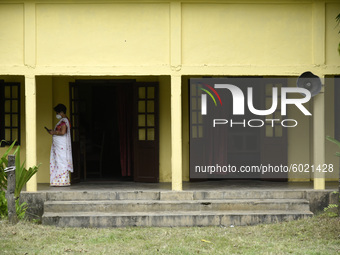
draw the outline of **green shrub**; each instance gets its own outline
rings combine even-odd
[[[328,206],[324,208],[324,212],[330,217],[335,217],[339,216],[337,212],[336,213],[338,206],[337,204],[329,204]],[[335,191],[332,193],[336,194],[340,193]],[[339,199],[339,204],[340,202],[340,197]]]
[[[14,144],[13,142],[2,156],[0,159],[0,190],[4,191],[5,190],[7,189],[7,175],[4,171],[8,164],[8,162],[7,157],[10,152],[13,148],[15,144],[15,141]],[[15,155],[17,152],[18,148],[17,149],[14,153]],[[2,140],[1,143],[3,142]]]
[[[0,218],[2,218],[7,217],[8,213],[7,208],[7,201],[5,197],[5,191],[0,191]]]
[[[17,199],[16,202],[16,210],[17,216],[19,220],[23,220],[24,219],[26,214],[26,210],[28,209],[28,206],[26,202],[24,202],[20,204],[19,199]]]
[[[15,163],[16,171],[15,169],[16,177],[16,183],[14,195],[16,200],[15,205],[16,203],[16,212],[19,219],[24,219],[26,211],[28,207],[26,202],[20,204],[19,200],[20,194],[24,185],[28,182],[33,175],[36,174],[39,166],[30,167],[28,170],[24,167],[25,162],[21,165],[20,158],[20,146],[18,146],[13,154],[16,155],[15,159]],[[15,144],[15,140],[5,152],[0,159],[0,217],[6,217],[8,214],[7,204],[7,200],[5,196],[5,190],[7,190],[7,175],[4,170],[8,166],[8,162],[7,157],[10,152],[13,148]]]
[[[328,207],[324,208],[325,212],[326,212],[332,216],[339,216],[340,218],[340,208],[338,204],[330,204]],[[338,146],[340,149],[340,141],[336,140],[336,139],[329,136],[326,136],[326,139],[332,142]],[[336,152],[335,155],[340,158],[340,152]],[[334,192],[339,194],[340,192],[340,181],[339,183],[338,192]],[[338,211],[337,213],[333,212],[336,210],[330,210],[336,208],[338,209]],[[340,21],[340,13],[337,18],[338,20],[339,23]],[[340,200],[338,203],[340,204]],[[340,48],[340,43],[339,46]]]

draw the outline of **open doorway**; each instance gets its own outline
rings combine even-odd
[[[190,180],[225,179],[245,179],[264,180],[287,181],[288,177],[287,173],[269,173],[257,171],[243,172],[241,168],[246,169],[259,168],[263,166],[274,166],[287,165],[287,129],[281,126],[281,93],[273,95],[273,88],[280,92],[282,87],[288,86],[286,78],[256,77],[223,77],[221,78],[192,78],[189,83],[189,115],[190,122],[189,126],[190,144]],[[272,113],[265,116],[254,113],[247,107],[248,101],[244,101],[240,104],[244,110],[240,113],[234,114],[234,94],[227,89],[214,91],[214,84],[228,84],[236,87],[242,96],[247,95],[250,87],[252,92],[251,101],[254,109],[269,109],[273,104],[274,97],[278,106]],[[222,171],[213,175],[208,172],[210,168],[223,166],[231,167],[233,171]]]
[[[71,177],[72,183],[89,180],[94,181],[120,181],[131,180],[139,182],[159,182],[159,117],[158,82],[140,82],[130,79],[128,80],[78,80],[70,84],[70,111],[72,135],[72,141],[74,172]]]
[[[79,156],[78,161],[80,165],[79,179],[85,181],[96,181],[133,180],[132,137],[132,109],[131,102],[127,102],[133,97],[133,86],[134,80],[121,81],[109,80],[85,80],[70,84],[71,94],[71,115],[73,127],[73,140],[78,142],[73,145],[74,149]]]

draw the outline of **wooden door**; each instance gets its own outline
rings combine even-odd
[[[259,166],[261,163],[261,128],[248,126],[245,122],[252,119],[259,119],[259,117],[253,113],[246,106],[244,115],[232,115],[231,111],[233,108],[232,103],[234,99],[230,97],[226,100],[230,109],[228,113],[232,118],[234,123],[245,123],[243,124],[236,124],[232,126],[230,125],[228,132],[228,163],[240,170],[241,167],[246,166]],[[230,78],[230,84],[234,84],[240,89],[241,89],[244,95],[248,95],[248,88],[253,87],[253,95],[252,99],[255,108],[259,109],[261,104],[262,95],[261,84],[262,77],[238,77],[236,78]],[[242,173],[232,174],[233,178],[252,179],[259,179],[261,174],[249,172],[250,173]]]
[[[134,88],[133,128],[134,174],[134,180],[140,182],[159,182],[159,117],[158,96],[159,94],[158,83],[135,83]]]
[[[79,182],[80,182],[81,176],[81,148],[80,143],[79,120],[80,100],[79,91],[79,87],[80,86],[75,83],[70,83],[69,87],[70,97],[70,111],[71,131],[72,147],[73,165],[74,171],[71,175],[71,183],[73,184]]]
[[[266,119],[278,119],[281,121],[275,121],[274,126],[271,121],[265,121],[265,128],[262,128],[261,139],[261,164],[267,166],[271,165],[272,166],[286,166],[287,164],[288,153],[287,144],[287,128],[282,127],[281,123],[282,119],[281,112],[281,88],[287,86],[287,82],[286,79],[280,79],[276,78],[271,80],[269,79],[265,79],[265,84],[263,84],[263,92],[261,93],[265,95],[264,101],[265,109],[269,109],[272,104],[272,88],[277,86],[278,92],[278,106],[276,110],[272,115],[266,116]],[[266,180],[281,181],[288,181],[288,173],[266,173],[268,174],[262,175],[262,179]]]
[[[199,181],[204,181],[209,178],[209,174],[205,173],[195,173],[195,166],[202,166],[206,164],[209,160],[207,158],[207,153],[209,153],[209,148],[206,147],[208,140],[206,130],[204,130],[204,121],[208,121],[209,116],[202,116],[201,111],[201,101],[202,89],[203,85],[199,82],[196,83],[195,80],[189,80],[189,118],[190,151],[190,182]]]

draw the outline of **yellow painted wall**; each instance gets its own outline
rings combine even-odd
[[[238,4],[223,3],[205,4],[192,4],[183,4],[182,14],[183,28],[182,36],[183,40],[183,65],[224,65],[228,64],[233,65],[296,65],[307,64],[312,61],[312,32],[311,28],[312,14],[312,4]]]
[[[336,65],[340,70],[340,56],[338,53],[338,46],[340,41],[340,37],[339,30],[340,32],[340,27],[336,22],[335,18],[340,12],[340,4],[339,2],[337,3],[330,3],[326,4],[326,31],[325,29],[326,35],[325,49],[326,55],[326,64],[329,65]],[[338,75],[340,72],[337,72]]]
[[[24,59],[23,53],[24,45],[24,35],[23,8],[23,4],[0,4],[0,29],[1,33],[0,38],[0,65],[12,66],[13,65],[23,65]]]
[[[56,0],[44,2],[24,1],[24,3],[15,1],[0,3],[0,26],[4,40],[0,40],[0,66],[22,66],[25,62],[24,58],[30,50],[25,48],[25,36],[33,41],[36,53],[33,57],[37,66],[76,66],[80,67],[95,66],[169,66],[171,51],[170,3],[166,1],[134,2],[105,1],[99,4],[76,1],[62,2]],[[180,46],[182,66],[223,66],[234,65],[257,66],[297,66],[313,64],[313,41],[316,34],[313,21],[314,17],[313,8],[322,1],[298,2],[254,1],[250,4],[231,1],[216,1],[215,3],[184,1],[181,5],[181,48]],[[334,17],[338,14],[339,4],[336,0],[330,0],[325,2],[325,58],[328,65],[339,65],[339,57],[335,52],[340,38]],[[34,31],[25,30],[25,17],[31,16],[35,18]],[[34,8],[25,8],[29,4],[33,4]],[[244,74],[250,73],[246,68]],[[25,14],[28,10],[33,13]],[[33,32],[34,39],[30,38]]]
[[[312,140],[311,138],[312,134],[312,130],[310,129],[312,120],[312,116],[305,116],[301,111],[296,109],[295,105],[287,105],[287,111],[288,113],[287,118],[295,119],[298,123],[297,127],[287,129],[288,135],[288,165],[295,164],[306,164],[310,165],[312,161],[311,156]],[[310,181],[313,176],[311,173],[289,173],[288,177],[290,181]],[[290,77],[287,79],[289,87],[296,87],[296,83],[297,79],[293,77]],[[312,106],[311,101],[303,105],[308,109],[312,114]]]
[[[56,77],[49,76],[45,77],[37,77],[37,128],[38,138],[37,145],[38,149],[37,160],[41,165],[39,170],[38,179],[39,183],[49,183],[49,165],[50,149],[52,140],[50,135],[45,131],[44,126],[52,128],[56,125],[57,121],[53,107],[60,103],[64,104],[67,108],[67,114],[69,117],[69,83],[76,80],[85,79],[136,79],[137,82],[159,82],[160,95],[159,100],[159,104],[160,116],[159,120],[160,130],[160,173],[159,171],[160,182],[171,182],[171,158],[169,155],[171,154],[170,105],[170,99],[169,95],[170,87],[170,76],[165,76],[125,77],[91,77],[87,76],[77,77],[71,76]]]
[[[50,129],[53,128],[53,109],[52,82],[52,77],[46,76],[36,78],[37,94],[37,135],[37,162],[41,164],[39,168],[37,179],[38,183],[49,183],[50,150],[52,141],[52,136],[48,134],[44,127],[46,127]]]
[[[117,3],[83,4],[37,4],[36,10],[37,24],[37,65],[89,66],[96,65],[120,65],[151,65],[168,64],[169,60],[169,3],[144,3],[140,4],[134,3]]]
[[[189,180],[189,152],[187,78],[194,76],[243,76],[251,75],[296,77],[305,71],[309,70],[321,76],[340,74],[340,57],[336,50],[340,41],[339,29],[336,25],[335,18],[340,11],[340,5],[337,0],[281,1],[222,1],[169,1],[157,0],[148,2],[108,0],[102,1],[62,1],[58,0],[40,1],[0,1],[0,76],[8,80],[20,81],[22,85],[22,108],[24,104],[24,76],[36,76],[37,85],[37,162],[42,164],[38,176],[38,182],[48,182],[49,150],[51,139],[42,129],[45,125],[51,127],[56,123],[52,107],[58,103],[63,103],[69,108],[68,84],[75,79],[119,78],[126,77],[160,82],[160,181],[171,181],[170,76],[182,76],[182,153],[183,180]],[[289,162],[311,162],[311,123],[302,121],[296,129],[289,131]],[[332,84],[325,91],[326,112],[332,111]],[[326,162],[336,162],[332,155],[333,145],[326,143]],[[331,115],[326,115],[326,132],[334,133]],[[25,155],[25,124],[22,120],[22,154]],[[290,115],[299,120],[304,118],[297,111],[289,111]],[[297,139],[301,142],[296,145],[292,143]]]
[[[159,79],[159,111],[160,109],[159,116],[160,140],[160,149],[159,153],[160,161],[160,170],[159,174],[160,182],[171,182],[171,156],[170,158],[171,152],[171,120],[170,115],[171,117],[170,104],[170,76],[160,76]]]

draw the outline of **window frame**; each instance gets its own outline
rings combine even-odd
[[[0,82],[0,141],[6,141],[1,143],[1,147],[12,144],[16,140],[15,145],[20,145],[21,139],[21,84],[18,82],[4,82],[2,79]],[[9,118],[9,125],[6,125],[6,114]],[[17,123],[14,123],[14,118],[15,114],[17,117]],[[14,108],[14,103],[16,100],[16,111]],[[14,135],[15,130],[17,130],[17,136]],[[9,89],[9,96],[7,93],[8,87]],[[17,87],[16,91],[12,88]],[[7,131],[5,130],[9,130],[9,134]],[[5,109],[9,107],[9,109]],[[9,135],[9,137],[5,137]]]

